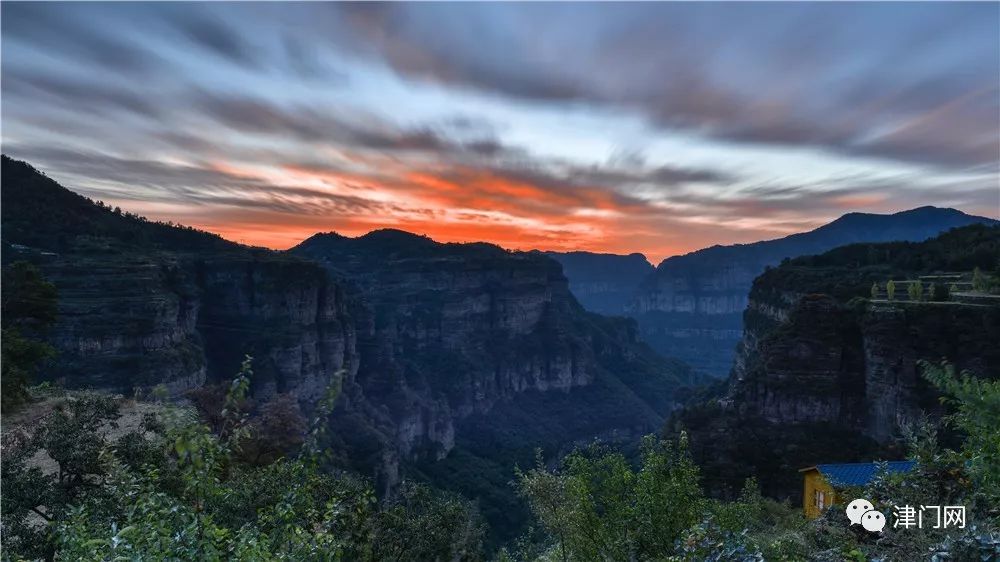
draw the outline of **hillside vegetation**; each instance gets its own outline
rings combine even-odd
[[[248,461],[246,454],[267,434],[244,409],[252,372],[249,359],[227,390],[222,409],[196,415],[166,405],[149,411],[140,424],[111,440],[103,429],[120,419],[121,398],[89,393],[72,395],[33,427],[5,430],[2,497],[5,559],[107,560],[112,559],[255,560],[413,560],[450,561],[495,558],[481,552],[482,526],[472,502],[408,482],[395,499],[379,504],[364,478],[320,469],[328,460],[319,444],[338,389],[331,387],[319,405],[302,444],[281,457],[261,463]],[[1000,404],[1000,384],[957,374],[948,366],[925,365],[925,376],[952,400],[956,412],[949,422],[964,436],[960,448],[940,448],[934,432],[925,428],[910,434],[909,446],[919,468],[903,475],[879,474],[864,490],[853,490],[887,514],[896,506],[929,503],[966,506],[966,528],[887,529],[880,535],[849,526],[842,505],[834,506],[812,523],[791,507],[762,498],[754,480],[748,480],[736,501],[710,500],[699,486],[700,472],[690,457],[684,433],[667,440],[646,437],[638,464],[614,449],[595,444],[575,451],[552,468],[543,464],[517,473],[515,488],[529,503],[537,528],[494,555],[496,560],[663,560],[667,561],[854,560],[989,560],[1000,548],[996,502],[1000,497],[1000,443],[996,434]],[[33,459],[40,450],[57,469],[44,471]]]

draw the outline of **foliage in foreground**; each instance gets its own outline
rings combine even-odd
[[[103,431],[118,420],[121,401],[108,395],[86,394],[70,398],[30,436],[17,432],[5,434],[2,491],[3,559],[110,560],[114,559],[185,560],[470,560],[480,556],[481,527],[475,506],[463,499],[437,492],[421,485],[404,484],[398,495],[379,506],[369,484],[358,477],[321,470],[323,454],[320,448],[326,420],[337,397],[333,388],[318,406],[298,457],[285,456],[263,466],[245,461],[238,452],[253,441],[253,423],[239,406],[246,401],[250,373],[249,359],[226,395],[216,431],[188,412],[174,411],[164,419],[148,415],[140,428],[109,443]],[[56,471],[46,474],[30,460],[41,449],[56,463]]]
[[[538,467],[518,475],[518,490],[527,499],[544,532],[543,540],[501,553],[505,559],[568,561],[613,560],[719,561],[825,561],[1000,560],[1000,382],[955,374],[952,366],[923,363],[924,374],[954,406],[955,414],[945,420],[965,436],[959,451],[939,447],[935,428],[927,422],[906,430],[904,436],[918,468],[907,474],[890,474],[883,468],[866,488],[844,491],[848,496],[868,498],[891,522],[881,535],[850,526],[841,505],[835,505],[816,521],[805,520],[798,509],[762,498],[753,479],[748,480],[738,500],[721,503],[701,495],[698,470],[689,457],[683,432],[676,444],[647,437],[639,468],[633,467],[621,453],[594,446],[569,455],[559,468]],[[967,523],[964,529],[891,528],[893,506],[961,505],[966,507]]]
[[[163,416],[146,415],[141,426],[111,442],[105,435],[119,420],[121,399],[96,393],[71,396],[29,435],[17,431],[5,434],[2,491],[3,559],[108,560],[116,559],[277,560],[473,560],[481,558],[482,527],[473,503],[422,485],[404,484],[396,496],[379,504],[367,482],[355,476],[323,470],[323,433],[338,390],[332,387],[308,425],[288,413],[288,403],[262,409],[262,420],[247,415],[250,361],[221,398],[222,407],[204,418],[182,410],[170,410]],[[539,527],[498,555],[501,560],[575,561],[612,560],[704,561],[985,560],[1000,558],[998,475],[1000,471],[1000,384],[955,373],[951,366],[923,364],[925,377],[945,394],[955,413],[946,420],[965,436],[958,451],[939,447],[936,428],[926,422],[904,432],[918,469],[905,475],[882,472],[864,489],[846,491],[854,497],[865,497],[888,516],[896,505],[965,505],[968,522],[964,529],[892,529],[878,535],[848,525],[842,506],[834,506],[815,522],[804,519],[798,509],[763,498],[754,479],[747,482],[737,501],[721,502],[704,496],[683,432],[675,442],[646,437],[638,466],[620,452],[596,444],[568,455],[556,469],[540,463],[530,471],[517,471],[516,489],[528,501]],[[298,455],[279,454],[272,444],[290,425],[306,429]],[[43,450],[56,468],[44,472],[33,457]],[[210,413],[209,400],[200,409]]]

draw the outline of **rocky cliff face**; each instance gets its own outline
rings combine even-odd
[[[847,308],[826,295],[805,295],[790,309],[787,320],[768,334],[749,333],[746,340],[758,340],[758,345],[744,345],[734,375],[731,399],[741,415],[758,416],[773,424],[830,423],[862,433],[884,444],[893,438],[903,424],[915,422],[922,412],[937,410],[930,390],[919,376],[918,360],[946,360],[985,377],[1000,374],[1000,353],[987,342],[1000,334],[1000,307],[937,303],[874,303]]]
[[[823,295],[811,295],[802,298],[791,311],[786,325],[781,325],[781,336],[773,336],[754,348],[745,347],[744,356],[737,369],[733,400],[739,406],[741,414],[760,417],[774,424],[826,422],[855,426],[863,409],[864,393],[863,366],[858,348],[859,341],[847,313],[831,298]]]
[[[304,403],[312,403],[322,395],[335,373],[343,369],[347,378],[354,377],[360,362],[353,323],[348,313],[348,304],[342,288],[315,265],[288,258],[274,259],[246,257],[236,257],[208,262],[196,262],[194,271],[199,300],[198,313],[195,327],[205,345],[208,371],[230,377],[231,367],[245,355],[254,356],[254,394],[266,399],[276,393],[292,392]]]
[[[60,358],[43,372],[43,377],[62,379],[68,387],[102,388],[127,393],[163,384],[174,396],[206,383],[234,376],[245,354],[254,356],[254,393],[263,400],[281,391],[295,394],[305,406],[313,402],[339,370],[355,371],[358,363],[353,329],[339,288],[315,265],[263,253],[255,255],[236,252],[212,257],[166,254],[91,256],[65,254],[38,260],[43,272],[59,288],[58,320],[50,336]],[[37,251],[12,250],[17,258],[38,259]]]
[[[654,269],[644,255],[636,253],[625,255],[604,254],[588,252],[545,252],[545,254],[559,262],[568,281],[570,290],[583,307],[590,311],[610,315],[624,315],[629,304],[640,284]]]
[[[919,360],[948,361],[979,376],[1000,378],[1000,306],[947,300],[940,302],[868,299],[872,283],[896,277],[916,279],[918,274],[937,270],[960,271],[991,264],[1000,258],[1000,227],[972,227],[956,230],[921,244],[856,245],[813,258],[803,258],[769,271],[755,280],[745,317],[746,327],[728,385],[720,398],[690,408],[674,421],[691,427],[696,450],[721,487],[738,487],[738,477],[760,474],[774,495],[795,495],[795,469],[812,464],[894,457],[904,453],[894,448],[901,427],[926,414],[939,415],[943,412],[936,393],[919,375]],[[769,447],[770,459],[737,453],[748,441]],[[877,256],[870,264],[858,266],[858,257]],[[732,465],[721,468],[720,460]]]
[[[584,311],[570,293],[559,264],[539,253],[509,252],[488,244],[441,244],[400,231],[379,231],[354,240],[333,234],[315,236],[292,250],[295,254],[325,263],[333,274],[350,281],[356,298],[352,315],[358,323],[357,339],[364,358],[356,378],[358,399],[372,410],[384,412],[374,421],[379,433],[390,437],[403,458],[446,457],[467,428],[464,421],[475,416],[490,416],[496,407],[519,408],[525,395],[563,395],[572,403],[578,390],[613,379],[617,384],[607,404],[628,405],[627,423],[617,425],[619,417],[610,417],[602,431],[649,431],[671,409],[671,389],[687,382],[684,367],[660,359],[637,341],[635,329],[625,320],[602,319]],[[563,440],[593,438],[594,428],[568,425]],[[631,377],[610,371],[612,362],[620,362],[616,371],[640,371]],[[532,441],[532,433],[525,433],[524,441]],[[479,427],[476,432],[501,429]]]
[[[775,266],[785,258],[821,253],[838,246],[854,242],[878,242],[894,240],[924,240],[952,228],[977,223],[996,223],[992,219],[970,216],[955,210],[925,207],[891,215],[880,215],[852,213],[816,230],[779,239],[743,245],[716,246],[685,255],[666,259],[645,279],[627,308],[628,314],[636,318],[646,339],[660,353],[678,358],[707,373],[721,377],[728,373],[742,329],[742,315],[749,303],[748,296],[754,279],[770,266]]]
[[[65,189],[23,163],[3,158],[3,196],[4,262],[22,259],[35,262],[58,289],[58,316],[51,337],[59,358],[42,373],[44,377],[64,380],[68,387],[102,388],[126,393],[163,384],[175,395],[210,381],[232,378],[245,354],[254,356],[254,393],[265,399],[277,392],[292,392],[307,407],[342,368],[351,376],[358,366],[354,332],[343,293],[320,266],[272,251],[248,249],[203,232],[150,222],[98,205]]]

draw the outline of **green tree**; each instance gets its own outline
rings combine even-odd
[[[37,450],[26,433],[4,427],[3,438],[3,461],[0,465],[0,478],[2,482],[0,489],[0,523],[3,529],[3,559],[45,559],[51,557],[50,536],[49,528],[55,516],[53,512],[58,507],[54,502],[53,480],[30,462]],[[32,524],[32,518],[39,520],[42,524]]]
[[[965,437],[961,450],[962,457],[967,461],[965,465],[975,483],[974,487],[994,506],[1000,499],[1000,412],[1000,381],[976,377],[967,371],[957,374],[953,365],[946,363],[937,365],[924,361],[921,365],[924,377],[944,394],[942,401],[952,406],[956,412],[946,418],[947,422],[963,433]]]
[[[0,400],[3,408],[15,406],[29,399],[27,389],[41,363],[54,355],[55,350],[42,340],[56,319],[57,297],[55,286],[45,280],[37,268],[28,262],[17,261],[4,268],[2,282],[2,329],[0,348],[0,371]]]
[[[361,560],[476,560],[481,552],[482,526],[474,503],[418,485],[404,485],[401,493],[379,509],[370,484],[359,477],[324,470],[324,432],[338,396],[340,372],[316,406],[309,424],[291,423],[306,434],[299,451],[269,451],[277,460],[260,466],[261,458],[247,463],[241,450],[257,429],[272,432],[267,441],[290,431],[287,418],[298,413],[283,399],[273,412],[281,422],[254,420],[242,406],[247,404],[252,370],[248,357],[209,421],[192,415],[192,410],[166,406],[163,416],[147,416],[140,428],[109,444],[103,432],[118,418],[118,400],[94,393],[72,398],[44,421],[32,437],[22,432],[5,432],[2,474],[3,559],[111,560],[116,559],[176,560]],[[47,474],[30,461],[40,449],[56,460],[59,469]]]
[[[404,561],[409,560],[473,560],[479,558],[482,545],[482,524],[474,505],[459,496],[436,491],[423,484],[404,483],[398,496],[389,502],[374,518],[371,561],[392,560]]]
[[[297,400],[292,394],[281,394],[264,404],[257,415],[251,422],[250,434],[240,445],[240,459],[251,464],[269,464],[297,449],[304,441],[304,436],[308,427],[306,418],[302,414]]]
[[[983,273],[979,267],[975,267],[973,272],[972,285],[973,290],[980,292],[989,292],[990,286],[990,282],[988,276]]]
[[[891,279],[886,283],[886,288],[887,296],[890,301],[894,300],[895,290],[895,282]]]
[[[75,501],[86,495],[104,498],[104,494],[98,493],[104,472],[102,455],[109,445],[99,429],[112,424],[120,417],[118,399],[95,393],[86,393],[59,404],[31,435],[17,430],[5,432],[0,498],[5,540],[10,540],[12,550],[30,557],[49,556],[51,526],[66,515]],[[51,474],[45,474],[31,460],[41,449],[56,463],[56,470]],[[26,519],[29,512],[44,521],[43,525],[27,525]]]
[[[55,350],[48,344],[22,336],[18,329],[3,329],[0,344],[0,354],[2,352],[0,382],[0,399],[3,409],[15,407],[27,401],[29,397],[28,388],[40,364],[44,361],[54,356]]]
[[[1000,381],[976,377],[966,371],[960,374],[948,363],[935,364],[922,361],[920,366],[923,376],[944,395],[942,399],[951,412],[943,421],[958,432],[962,444],[958,450],[943,447],[941,443],[952,439],[938,439],[941,420],[924,418],[903,427],[903,435],[910,457],[918,462],[910,472],[890,474],[886,466],[880,467],[870,482],[854,496],[869,499],[877,509],[889,513],[894,506],[931,504],[964,506],[967,516],[965,529],[931,527],[925,524],[921,533],[908,534],[905,541],[855,541],[844,546],[858,553],[859,559],[898,560],[924,560],[933,552],[932,560],[979,560],[995,558],[1000,544],[995,535],[998,529],[996,506],[1000,496],[1000,433],[996,430],[1000,422]],[[818,529],[810,529],[811,542],[817,542]],[[835,519],[842,516],[839,512],[832,515]]]
[[[909,300],[914,301],[918,301],[922,300],[923,292],[923,284],[919,281],[913,281],[909,283],[907,290],[908,292]]]
[[[561,560],[637,560],[662,559],[673,551],[674,543],[686,529],[701,519],[708,504],[698,485],[698,471],[687,452],[686,437],[682,434],[677,444],[648,436],[643,442],[641,466],[637,472],[622,454],[598,445],[572,453],[565,459],[561,471],[551,471],[540,465],[528,472],[518,472],[518,490],[528,501],[533,512],[555,541],[553,556]]]
[[[871,297],[873,300],[878,298],[878,297],[880,293],[879,287],[877,282],[873,282],[873,284],[871,288]]]

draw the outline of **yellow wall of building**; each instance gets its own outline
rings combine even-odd
[[[820,516],[825,508],[833,504],[836,500],[835,492],[818,470],[814,469],[804,473],[803,509],[806,516],[810,518],[816,518]],[[823,493],[823,508],[817,505],[817,492]]]

